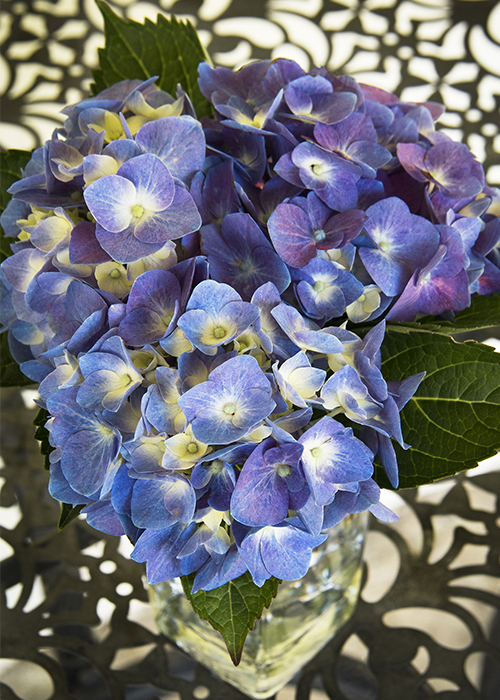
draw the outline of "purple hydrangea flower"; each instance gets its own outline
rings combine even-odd
[[[355,164],[333,153],[328,152],[312,143],[304,142],[295,147],[291,153],[283,155],[275,166],[275,171],[284,179],[300,187],[308,188],[314,191],[320,199],[333,209],[340,211],[345,211],[356,207],[358,196],[356,185],[362,174],[361,168]]]
[[[288,83],[284,93],[284,99],[294,118],[307,123],[314,123],[318,122],[329,124],[342,121],[348,117],[356,106],[356,95],[348,92],[334,92],[332,83],[321,75],[304,75]]]
[[[465,144],[454,142],[443,134],[439,134],[439,139],[427,150],[416,144],[399,144],[397,152],[400,162],[410,175],[421,182],[429,181],[435,184],[445,196],[457,199],[463,197],[474,196],[480,193],[484,186],[484,172],[482,167],[475,159],[473,154]]]
[[[164,163],[172,177],[188,184],[195,173],[203,167],[205,156],[205,138],[201,124],[195,119],[188,115],[167,117],[146,123],[136,134],[135,140],[145,154],[154,154]],[[185,199],[184,205],[192,200]]]
[[[253,219],[248,214],[240,213],[226,215],[220,227],[214,225],[204,226],[201,231],[202,249],[208,258],[212,278],[220,282],[230,285],[240,293],[245,300],[249,300],[254,292],[265,283],[272,281],[281,294],[290,284],[290,276],[287,268]]]
[[[279,204],[269,218],[268,225],[271,239],[282,260],[294,267],[303,267],[317,256],[317,251],[343,247],[359,234],[367,218],[364,212],[354,209],[336,214],[312,191],[306,197],[296,197],[289,201]]]
[[[11,200],[1,218],[14,254],[2,264],[0,309],[12,355],[28,378],[40,382],[41,403],[50,411],[50,494],[66,503],[85,504],[89,524],[103,532],[127,536],[135,545],[133,559],[146,562],[151,583],[194,573],[193,591],[214,589],[248,571],[259,587],[271,576],[293,581],[306,575],[313,550],[345,516],[365,510],[390,523],[396,516],[380,502],[380,489],[373,477],[374,455],[394,488],[398,487],[398,468],[394,440],[405,450],[400,414],[423,380],[423,373],[398,381],[386,381],[380,356],[386,320],[410,321],[422,314],[454,315],[476,295],[500,291],[500,192],[485,185],[483,169],[467,148],[434,129],[442,108],[432,103],[406,104],[390,93],[318,67],[307,73],[291,60],[253,61],[238,71],[200,64],[200,89],[215,107],[215,118],[197,120],[189,98],[180,87],[174,97],[152,85],[156,79],[124,81],[65,110],[68,120],[30,159],[21,178],[10,187]],[[383,319],[361,338],[344,325]],[[356,435],[343,424],[346,420],[357,424]]]
[[[140,346],[160,340],[169,334],[175,326],[180,310],[181,286],[176,276],[167,270],[151,270],[145,272],[136,279],[130,291],[127,302],[126,314],[119,326],[119,332],[124,341],[129,345]]]
[[[377,142],[377,134],[372,121],[368,115],[357,112],[348,116],[335,125],[317,124],[314,129],[314,135],[319,145],[329,151],[341,155],[348,160],[357,164],[361,169],[364,177],[374,178],[378,169],[387,164],[392,158],[391,153]]]
[[[434,255],[427,265],[421,269],[416,270],[396,302],[387,315],[388,320],[405,321],[413,320],[418,313],[434,315],[438,315],[448,309],[460,311],[466,308],[470,302],[469,282],[467,274],[464,268],[464,249],[460,237],[453,227],[440,226],[441,238],[441,243]]]
[[[230,510],[233,517],[240,522],[251,527],[270,525],[277,525],[286,519],[289,508],[296,510],[307,500],[309,491],[299,462],[303,449],[299,443],[287,443],[279,446],[271,437],[259,444],[246,461],[240,474],[231,498]]]
[[[422,217],[410,213],[408,206],[398,197],[390,197],[369,207],[367,211],[368,220],[363,227],[369,237],[371,245],[360,245],[359,252],[362,262],[373,279],[386,295],[393,296],[401,293],[405,285],[415,270],[427,264],[436,251],[439,241],[439,233],[432,223]]]

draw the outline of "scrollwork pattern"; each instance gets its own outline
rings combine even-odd
[[[27,410],[17,389],[3,391],[2,472],[1,512],[5,525],[2,536],[2,619],[4,666],[2,698],[30,700],[65,700],[83,697],[95,700],[142,700],[150,697],[191,700],[202,686],[213,699],[241,700],[244,696],[217,680],[159,634],[149,609],[140,566],[129,559],[126,543],[93,530],[80,520],[57,533],[57,505],[46,492],[46,478],[32,433],[35,410]],[[366,554],[365,582],[355,615],[325,649],[304,669],[295,688],[290,685],[284,698],[347,700],[414,700],[455,690],[453,697],[468,700],[494,700],[500,677],[498,610],[500,599],[500,522],[497,511],[500,487],[498,458],[491,461],[493,471],[465,474],[417,490],[395,495],[390,505],[401,513],[401,523],[390,526],[372,519]]]
[[[500,3],[494,0],[255,0],[250,3],[243,0],[159,0],[155,3],[130,0],[112,0],[111,7],[122,16],[141,21],[146,17],[154,18],[158,12],[189,17],[196,25],[205,44],[217,63],[233,67],[255,58],[287,56],[299,61],[305,68],[325,64],[333,71],[352,74],[362,81],[376,84],[413,101],[433,100],[443,102],[448,109],[440,127],[456,139],[466,141],[485,166],[489,185],[500,185],[500,135],[499,122],[500,86]],[[3,47],[0,71],[0,92],[4,103],[0,145],[5,148],[12,144],[29,149],[44,141],[61,121],[59,111],[65,104],[79,100],[88,90],[91,69],[95,67],[98,46],[102,44],[102,22],[93,0],[6,0],[1,17],[0,35]]]
[[[56,533],[57,507],[46,492],[46,479],[32,434],[33,411],[27,410],[17,390],[4,391],[2,513],[3,518],[2,613],[4,667],[2,697],[32,700],[67,700],[71,697],[91,697],[95,700],[139,700],[152,697],[191,700],[201,686],[214,698],[235,699],[243,697],[166,643],[151,621],[140,566],[130,561],[116,538],[103,536],[78,521],[61,533]],[[373,521],[367,552],[367,582],[355,617],[303,672],[293,693],[298,700],[323,697],[339,700],[415,700],[437,694],[459,700],[494,700],[500,685],[499,601],[500,597],[499,471],[460,476],[443,483],[442,491],[405,492],[400,502],[403,525],[396,528]],[[411,101],[432,100],[444,102],[448,111],[440,127],[467,143],[484,163],[489,183],[500,185],[500,3],[493,0],[256,0],[162,0],[158,3],[113,0],[113,10],[138,21],[159,11],[187,16],[193,20],[216,63],[234,67],[251,59],[288,55],[307,68],[318,63],[394,91]],[[0,30],[3,49],[0,70],[2,103],[1,145],[29,149],[44,141],[61,121],[59,110],[85,95],[102,38],[100,18],[92,0],[4,0]],[[394,562],[385,590],[373,590],[374,565],[389,567],[391,556]]]

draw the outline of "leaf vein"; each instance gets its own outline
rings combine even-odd
[[[433,420],[418,404],[418,402],[415,403],[417,407],[428,421],[433,425],[440,430],[453,436],[453,437],[462,439],[469,443],[478,447],[482,447],[483,445],[474,441],[470,440],[464,436],[454,432],[440,425]]]

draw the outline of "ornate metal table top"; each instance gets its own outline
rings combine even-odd
[[[203,42],[217,64],[235,67],[255,58],[283,56],[294,58],[307,70],[314,65],[326,65],[333,71],[353,74],[360,81],[378,85],[410,101],[434,100],[446,104],[447,114],[441,121],[441,128],[457,140],[465,140],[485,166],[489,184],[500,185],[500,135],[499,112],[500,78],[500,3],[496,0],[156,0],[149,2],[133,0],[107,0],[117,14],[140,22],[146,17],[155,18],[158,11],[188,17],[197,26]],[[61,123],[60,108],[80,99],[87,93],[91,78],[91,69],[97,64],[97,49],[103,42],[101,17],[93,0],[3,0],[1,34],[3,42],[0,88],[3,103],[0,146],[31,149],[49,137],[54,127]]]
[[[30,700],[191,700],[244,698],[239,692],[220,682],[159,635],[148,607],[142,567],[128,559],[127,542],[96,532],[79,519],[61,533],[57,532],[58,507],[46,492],[47,480],[31,423],[35,415],[17,390],[3,391],[2,454],[4,460],[0,515],[6,525],[2,535],[2,698]],[[366,580],[355,616],[338,635],[276,700],[418,700],[436,695],[445,700],[496,700],[500,695],[500,578],[499,457],[483,469],[414,491],[393,495],[390,505],[402,515],[400,524],[386,525],[373,519],[366,549]],[[207,47],[217,64],[235,66],[254,58],[284,55],[297,59],[306,68],[318,63],[392,90],[409,100],[442,100],[449,111],[440,128],[465,141],[485,164],[489,184],[500,186],[500,4],[494,0],[251,0],[162,0],[158,3],[117,0],[110,3],[114,10],[138,21],[159,11],[188,15],[196,24]],[[58,110],[84,95],[102,38],[98,13],[91,0],[5,0],[2,9],[3,50],[0,85],[3,105],[0,145],[29,149],[44,141],[59,122]]]
[[[148,606],[142,567],[128,558],[127,542],[98,532],[79,520],[57,533],[58,506],[46,492],[47,481],[31,423],[37,411],[27,409],[19,390],[3,391],[2,455],[4,459],[1,507],[7,528],[3,530],[2,592],[3,664],[2,698],[6,700],[147,700],[238,699],[244,697],[169,644],[156,628]],[[377,700],[416,700],[438,694],[444,698],[497,700],[500,681],[500,617],[497,610],[500,596],[500,521],[497,510],[500,482],[497,458],[491,459],[489,468],[443,481],[422,489],[392,495],[391,507],[397,508],[402,520],[392,527],[372,519],[365,555],[367,575],[356,614],[331,643],[299,674],[296,683],[279,692],[276,700]]]

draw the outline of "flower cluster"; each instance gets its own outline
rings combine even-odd
[[[146,563],[150,583],[196,572],[193,591],[214,589],[248,570],[258,586],[271,576],[294,581],[307,573],[312,551],[346,515],[366,510],[387,521],[395,517],[380,501],[380,489],[373,477],[375,455],[395,488],[399,481],[393,440],[405,448],[399,413],[423,379],[422,373],[397,382],[384,379],[379,358],[387,320],[402,321],[464,310],[473,295],[500,292],[500,195],[485,185],[483,169],[467,148],[434,129],[440,105],[402,103],[393,95],[317,68],[307,74],[290,59],[254,62],[237,71],[200,64],[200,91],[214,106],[214,119],[197,120],[191,101],[179,86],[176,98],[156,88],[153,81],[124,81],[67,109],[65,126],[32,155],[21,179],[10,188],[12,198],[0,220],[8,236],[15,237],[12,256],[2,264],[2,314],[12,354],[28,377],[39,383],[40,403],[50,414],[50,494],[67,504],[84,504],[88,522],[97,529],[133,540],[133,559]],[[362,337],[347,328],[347,322],[369,324],[371,329]]]

